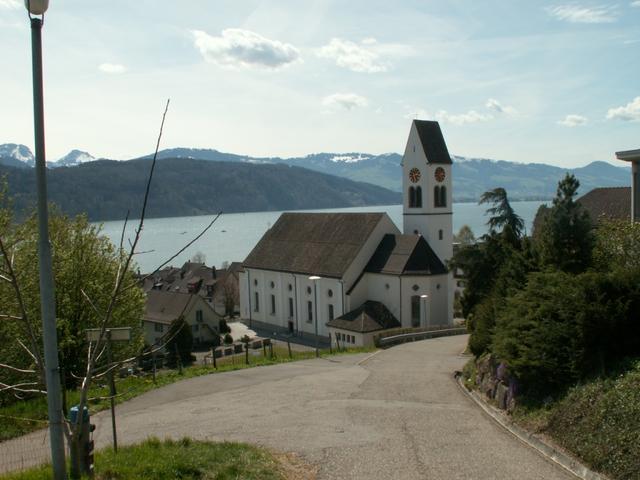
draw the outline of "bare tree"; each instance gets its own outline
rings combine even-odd
[[[200,263],[205,264],[206,262],[206,256],[203,252],[199,251],[198,251],[191,257],[191,262],[196,263]]]
[[[75,423],[67,422],[67,439],[71,448],[71,476],[78,479],[82,473],[81,460],[79,455],[85,418],[82,413],[88,402],[90,387],[95,380],[107,375],[124,363],[134,360],[136,357],[109,362],[105,361],[107,346],[107,332],[112,323],[114,311],[123,292],[131,288],[138,288],[139,282],[152,276],[201,238],[213,225],[219,217],[220,213],[195,237],[143,279],[127,282],[133,262],[134,256],[140,253],[137,249],[143,230],[148,201],[159,148],[169,104],[167,100],[160,127],[154,155],[152,159],[144,193],[140,217],[132,240],[128,240],[129,247],[125,249],[124,242],[129,213],[125,219],[118,248],[119,262],[107,304],[99,305],[81,288],[81,292],[84,299],[97,316],[99,333],[97,341],[88,343],[85,370],[76,376],[81,382],[78,409],[80,413]],[[0,312],[0,320],[8,320],[15,321],[23,331],[24,338],[28,339],[27,344],[17,341],[33,364],[33,368],[9,365],[0,363],[0,368],[22,376],[30,376],[31,380],[18,380],[8,383],[0,383],[0,392],[12,392],[16,395],[38,393],[46,394],[44,375],[44,364],[38,343],[34,321],[28,314],[23,299],[18,276],[15,270],[12,252],[16,245],[6,245],[0,232],[0,281],[8,282],[12,286],[15,296],[17,312]],[[163,338],[162,345],[154,346],[145,353],[151,354],[163,348],[172,338]]]
[[[239,289],[238,280],[233,273],[228,273],[225,278],[223,283],[222,290],[223,299],[225,310],[225,315],[233,315],[235,308],[239,303]]]

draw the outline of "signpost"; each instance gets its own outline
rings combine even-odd
[[[116,390],[114,378],[114,372],[112,366],[112,360],[111,341],[130,341],[131,335],[131,327],[117,327],[115,328],[109,328],[105,330],[106,344],[107,360],[110,369],[109,373],[110,395],[110,399],[112,423],[113,442],[114,452],[117,452],[117,435],[115,409],[115,400]],[[97,342],[100,337],[101,329],[87,329],[86,332],[88,341],[93,342]],[[155,360],[154,362],[154,369],[155,367]]]

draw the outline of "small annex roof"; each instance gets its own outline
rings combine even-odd
[[[440,126],[437,121],[413,120],[428,163],[437,164],[451,164],[452,160],[449,154]]]
[[[365,268],[365,272],[398,275],[433,275],[446,274],[447,270],[445,266],[421,235],[388,234],[385,235]]]
[[[314,275],[335,278],[341,278],[382,219],[386,213],[291,213],[282,213],[277,221],[264,235],[244,261],[244,267],[276,271]]]
[[[168,291],[150,290],[146,295],[146,300],[145,311],[143,319],[150,322],[169,324],[176,319],[187,312],[190,303],[195,295],[185,293]]]
[[[604,187],[593,189],[578,199],[577,202],[589,212],[592,221],[596,222],[602,218],[609,219],[615,219],[630,220],[631,216],[631,187]]]
[[[373,301],[367,301],[359,307],[339,317],[329,321],[326,325],[329,327],[360,333],[368,333],[391,328],[396,328],[401,326],[400,322],[394,316],[381,302]]]

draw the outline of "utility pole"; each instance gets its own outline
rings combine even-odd
[[[42,44],[41,36],[44,14],[49,2],[35,1],[27,1],[31,24],[33,96],[35,148],[35,165],[37,196],[37,208],[39,239],[38,244],[39,278],[41,310],[43,330],[44,356],[50,438],[53,472],[55,480],[66,480],[66,471],[60,377],[56,325],[54,284],[48,226],[48,212],[44,120],[43,79]]]
[[[116,425],[115,402],[116,391],[112,361],[112,356],[111,343],[112,339],[111,334],[111,330],[107,329],[105,333],[106,337],[106,341],[107,359],[110,370],[109,374],[110,394],[110,404],[112,423],[113,449],[116,454],[117,452],[117,430]]]

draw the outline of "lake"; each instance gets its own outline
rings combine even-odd
[[[221,266],[223,262],[243,261],[268,228],[275,223],[282,212],[278,211],[223,214],[202,238],[170,263],[175,266],[180,266],[199,252],[204,254],[207,265]],[[152,271],[174,254],[199,233],[214,219],[213,215],[146,219],[138,250],[145,253],[136,256],[135,259],[142,273]],[[453,203],[453,220],[454,234],[463,225],[469,225],[477,237],[487,232],[485,212],[488,206],[471,203]],[[338,209],[314,210],[318,212],[386,212],[402,231],[402,205],[390,205],[388,206],[358,207]],[[511,202],[516,213],[523,218],[528,232],[530,232],[534,217],[541,201]],[[122,231],[123,221],[110,221],[102,223],[102,232],[117,244]],[[129,221],[126,236],[132,240],[137,221]]]

